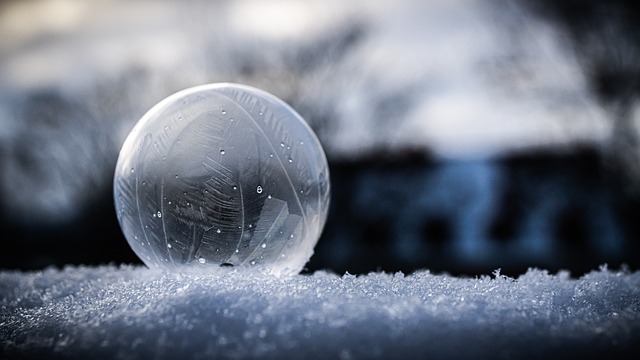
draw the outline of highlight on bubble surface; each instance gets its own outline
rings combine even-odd
[[[327,160],[319,141],[307,123],[288,105],[271,94],[248,86],[233,84],[209,84],[180,91],[157,104],[142,117],[125,140],[117,162],[114,180],[114,197],[118,221],[130,246],[148,267],[177,270],[193,268],[208,269],[215,267],[244,267],[262,269],[275,274],[294,274],[299,272],[311,256],[327,218],[330,195],[330,186]]]

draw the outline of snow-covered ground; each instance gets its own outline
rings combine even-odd
[[[612,271],[602,268],[575,280],[563,272],[553,275],[541,270],[531,270],[515,279],[498,274],[473,278],[459,278],[422,271],[408,275],[373,273],[364,276],[338,275],[324,272],[281,278],[224,268],[212,274],[170,274],[138,267],[104,267],[95,268],[69,267],[62,270],[50,269],[40,272],[0,272],[0,357],[7,359],[26,357],[39,358],[189,359],[232,358],[359,359],[363,358],[498,359],[555,358],[559,359],[632,358],[640,348],[640,272]]]

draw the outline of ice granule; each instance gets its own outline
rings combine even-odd
[[[281,278],[226,268],[211,274],[174,274],[138,267],[71,267],[34,272],[0,272],[0,356],[4,358],[32,357],[197,359],[204,358],[455,358],[596,358],[612,355],[632,357],[640,338],[640,272],[615,272],[603,268],[575,280],[564,272],[554,275],[542,270],[531,270],[516,279],[500,275],[467,278],[438,275],[423,271],[409,275],[380,273],[358,276],[346,274],[341,276],[325,272]]]

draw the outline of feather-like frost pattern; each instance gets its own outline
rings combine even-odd
[[[230,264],[236,266],[255,266],[278,273],[299,271],[311,255],[325,221],[329,200],[329,183],[327,162],[319,142],[304,120],[287,105],[273,96],[256,89],[237,85],[227,84],[206,86],[186,90],[162,101],[146,114],[136,126],[125,143],[118,162],[114,188],[119,221],[131,246],[146,264],[152,267],[178,268]]]

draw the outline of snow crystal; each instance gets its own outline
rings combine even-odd
[[[410,275],[377,273],[361,276],[348,275],[340,276],[326,272],[279,278],[225,267],[212,274],[174,274],[144,268],[107,266],[98,268],[72,267],[29,273],[0,271],[0,357],[144,358],[170,359],[177,358],[386,358],[401,356],[408,358],[475,358],[598,357],[605,354],[626,355],[638,349],[640,337],[640,272],[613,272],[603,268],[575,280],[564,272],[554,275],[541,270],[531,270],[516,279],[500,275],[465,278],[419,272]]]

